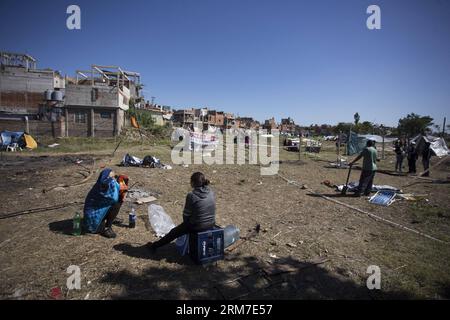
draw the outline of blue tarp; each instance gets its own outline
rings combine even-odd
[[[347,146],[347,155],[352,156],[350,155],[359,154],[366,146],[367,142],[367,138],[359,135],[353,132],[350,132],[350,136],[348,137]]]
[[[24,132],[17,132],[7,131],[3,131],[0,133],[1,139],[1,145],[2,147],[6,147],[12,143],[16,143],[20,144],[23,136],[24,134]]]

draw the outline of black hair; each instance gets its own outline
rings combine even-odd
[[[210,184],[210,181],[207,179],[206,178],[204,174],[200,172],[195,172],[191,177],[191,186],[194,188],[202,187],[206,186]]]
[[[368,140],[367,143],[367,147],[371,147],[375,145],[375,141],[371,140]]]

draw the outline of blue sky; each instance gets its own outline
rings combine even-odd
[[[445,115],[449,119],[450,90],[450,1],[446,0],[369,0],[316,1],[234,0],[166,0],[90,1],[78,0],[40,1],[0,0],[0,50],[26,52],[38,59],[38,66],[61,70],[63,74],[73,75],[76,69],[87,69],[92,64],[111,64],[142,73],[148,101],[155,95],[156,103],[177,107],[210,107],[261,120],[274,116],[279,121],[281,117],[292,116],[297,123],[304,125],[352,121],[354,112],[359,112],[361,119],[395,126],[399,118],[411,112],[432,116],[440,125]],[[66,27],[66,7],[74,3],[81,7],[81,30],[70,31]],[[366,26],[367,6],[377,4],[381,9],[381,30],[368,30]]]

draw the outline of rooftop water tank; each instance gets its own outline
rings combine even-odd
[[[53,91],[51,95],[51,100],[56,101],[62,101],[63,99],[63,93],[60,91]]]
[[[44,94],[44,96],[45,100],[50,101],[48,100],[52,100],[52,90],[46,90]]]

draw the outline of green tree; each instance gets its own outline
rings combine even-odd
[[[339,134],[340,130],[343,133],[348,134],[348,133],[353,126],[353,124],[351,123],[347,123],[341,122],[335,127],[334,128],[334,134]]]
[[[397,130],[400,135],[404,135],[409,138],[410,138],[418,134],[425,134],[427,128],[433,125],[433,119],[429,116],[421,116],[414,113],[410,113],[406,117],[399,119]]]
[[[374,126],[372,122],[368,121],[365,121],[360,124],[359,125],[359,133],[364,134],[371,134],[373,132],[374,128]]]

